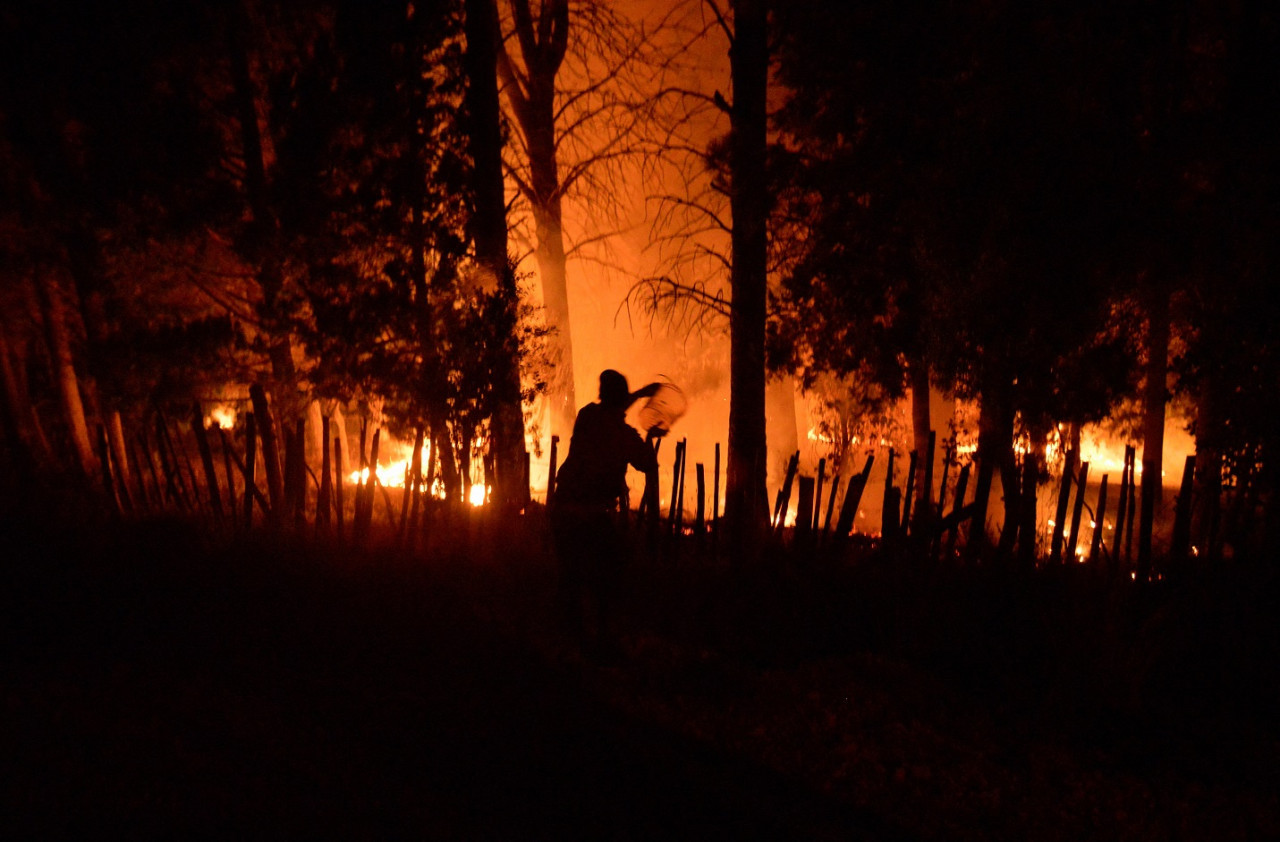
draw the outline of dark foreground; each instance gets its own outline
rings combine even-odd
[[[690,560],[637,563],[629,579],[621,652],[607,659],[585,656],[550,623],[554,577],[535,521],[502,531],[463,525],[439,531],[430,548],[410,559],[386,549],[361,553],[289,539],[214,542],[181,522],[122,527],[6,527],[3,568],[4,676],[3,825],[9,838],[93,837],[588,838],[628,839],[1165,838],[1244,839],[1280,836],[1274,615],[1259,609],[1260,593],[1116,607],[1117,595],[1067,581],[977,583],[961,576],[774,572],[727,578]]]

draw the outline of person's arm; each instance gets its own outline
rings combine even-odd
[[[657,460],[655,451],[651,443],[652,437],[648,440],[642,439],[633,428],[628,428],[630,434],[627,437],[627,460],[630,465],[638,470],[647,474],[657,472]]]
[[[652,397],[662,385],[660,382],[652,382],[630,393],[627,406],[633,405],[639,399]]]

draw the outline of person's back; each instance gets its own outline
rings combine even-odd
[[[611,641],[611,605],[618,587],[626,548],[614,511],[624,489],[628,464],[645,473],[647,483],[656,483],[657,460],[652,446],[626,422],[626,409],[636,397],[653,394],[659,384],[650,384],[635,393],[630,392],[624,375],[608,369],[600,375],[600,402],[584,406],[577,414],[567,456],[559,470],[551,507],[552,530],[561,569],[560,601],[564,619],[571,632],[580,638],[586,636],[584,601],[594,602],[598,642]]]
[[[645,473],[657,468],[653,450],[626,421],[624,408],[604,403],[594,403],[583,407],[576,419],[567,458],[558,473],[555,499],[558,504],[611,508],[625,488],[626,468],[630,465]]]

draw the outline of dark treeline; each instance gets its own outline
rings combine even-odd
[[[1193,545],[1215,556],[1226,540],[1242,551],[1250,529],[1273,549],[1276,520],[1257,516],[1275,489],[1276,385],[1270,326],[1278,313],[1266,292],[1274,277],[1277,222],[1276,134],[1266,117],[1280,100],[1272,65],[1280,21],[1264,4],[1137,3],[785,4],[775,14],[780,107],[776,111],[774,260],[778,277],[771,351],[775,365],[799,369],[808,383],[831,371],[898,397],[909,387],[915,397],[915,450],[924,460],[929,416],[918,404],[930,385],[980,404],[976,503],[983,508],[995,473],[1003,489],[1006,513],[999,549],[1036,540],[1020,513],[1048,476],[1041,445],[1057,427],[1065,454],[1077,451],[1081,426],[1130,414],[1129,435],[1143,446],[1139,528],[1141,567],[1151,562],[1151,524],[1160,496],[1162,438],[1168,405],[1190,419],[1196,442]],[[1069,457],[1063,470],[1074,476],[1081,467]],[[1015,452],[1017,442],[1031,443],[1027,458]]]

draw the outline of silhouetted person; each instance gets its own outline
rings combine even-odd
[[[566,459],[559,470],[551,507],[551,525],[560,568],[560,608],[570,631],[585,643],[590,637],[587,623],[589,608],[594,608],[596,642],[606,650],[614,646],[612,611],[628,549],[621,525],[620,500],[626,496],[625,476],[629,465],[646,474],[646,485],[656,483],[657,463],[653,446],[625,421],[626,410],[635,400],[652,395],[661,385],[655,382],[631,393],[625,376],[614,370],[605,370],[599,377],[599,401],[582,407],[576,418]],[[662,431],[651,431],[650,440]]]

